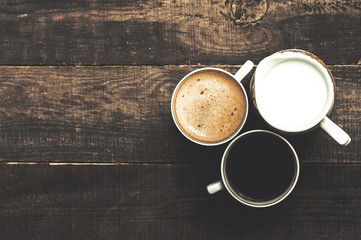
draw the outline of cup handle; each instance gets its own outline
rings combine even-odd
[[[218,181],[208,185],[207,188],[207,190],[209,194],[213,194],[223,189],[224,187],[224,186],[221,180]]]
[[[325,131],[335,140],[341,145],[345,146],[349,144],[351,141],[351,139],[349,135],[337,125],[333,122],[327,117],[324,117],[320,123],[320,127]]]
[[[247,60],[243,65],[236,73],[234,76],[235,79],[240,82],[252,69],[254,65],[253,61]]]

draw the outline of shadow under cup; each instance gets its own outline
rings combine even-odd
[[[232,141],[227,148],[222,158],[221,171],[224,186],[233,197],[240,202],[246,205],[254,207],[267,207],[277,204],[288,196],[295,186],[299,175],[299,163],[297,155],[295,151],[288,141],[279,135],[269,131],[263,130],[255,130],[244,133]]]

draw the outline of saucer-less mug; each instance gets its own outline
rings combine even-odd
[[[184,77],[177,85],[173,93],[171,101],[171,111],[174,122],[180,132],[187,138],[193,142],[205,146],[214,146],[222,144],[234,138],[242,129],[246,121],[249,107],[247,95],[241,81],[252,69],[254,65],[249,59],[234,75],[222,69],[211,67],[201,68],[191,72]],[[238,102],[243,102],[242,107],[237,107]],[[229,127],[234,121],[233,128]]]
[[[234,199],[247,206],[259,208],[269,207],[279,203],[285,199],[293,190],[298,180],[300,168],[297,154],[291,144],[283,137],[273,132],[265,130],[253,130],[241,134],[230,143],[224,152],[221,163],[221,175],[222,179],[207,186],[208,193],[213,194],[225,188]]]
[[[351,139],[349,135],[326,116],[330,113],[334,103],[335,87],[333,76],[325,64],[318,57],[306,51],[295,49],[290,49],[277,52],[263,59],[258,65],[256,69],[250,85],[250,91],[252,95],[253,104],[260,115],[272,128],[284,133],[302,133],[313,129],[319,126],[324,130],[341,145],[346,145],[350,143]]]

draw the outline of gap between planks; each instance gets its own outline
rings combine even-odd
[[[6,161],[0,161],[0,165],[40,165],[61,166],[67,165],[82,166],[114,166],[121,165],[125,166],[138,165],[218,165],[215,163],[204,163],[206,164],[198,163],[193,163],[185,162],[187,163],[171,162],[133,162],[135,163],[129,162],[67,162],[69,163],[63,162],[26,162]]]
[[[73,67],[77,68],[98,67],[115,67],[113,68],[120,67],[207,67],[211,66],[216,67],[225,67],[223,68],[232,67],[237,67],[244,66],[241,64],[233,64],[235,65],[229,64],[189,64],[191,65],[183,64],[133,64],[135,65],[129,64],[121,64],[119,65],[0,65],[0,68],[18,68],[45,67]],[[360,67],[361,65],[361,58],[358,63],[359,64],[325,64],[329,67]],[[255,68],[259,65],[255,64],[254,66]]]
[[[105,163],[97,162],[92,163],[90,162],[68,162],[70,163],[62,162],[27,162],[5,161],[1,161],[0,165],[38,165],[61,166],[69,165],[78,166],[130,166],[141,165],[145,166],[150,165],[220,165],[217,163],[193,163],[187,162],[183,163],[177,162],[137,162],[133,163],[129,162],[121,162],[117,163],[113,162],[103,162]],[[314,162],[305,162],[300,164],[303,165],[356,165],[361,165],[361,162],[353,163],[334,163]]]

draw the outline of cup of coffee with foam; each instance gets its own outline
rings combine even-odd
[[[240,132],[246,120],[248,113],[248,101],[245,89],[240,81],[250,72],[254,65],[251,61],[247,61],[234,75],[222,69],[210,67],[198,69],[188,74],[179,82],[174,91],[171,102],[171,113],[176,126],[183,135],[190,140],[198,144],[206,146],[213,146],[222,144],[230,140]]]
[[[292,49],[277,52],[267,57],[260,62],[256,69],[250,85],[250,90],[255,108],[264,120],[274,129],[284,133],[301,133],[309,131],[319,126],[324,130],[341,145],[348,145],[351,141],[349,135],[327,117],[333,106],[334,102],[335,86],[333,77],[325,63],[316,56],[303,50]]]

